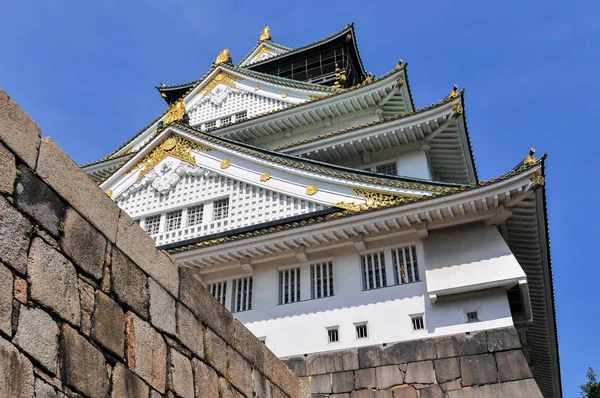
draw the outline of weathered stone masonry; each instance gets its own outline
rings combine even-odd
[[[300,380],[198,283],[191,270],[178,268],[166,254],[155,249],[154,242],[92,182],[52,140],[40,137],[40,128],[0,89],[0,397],[181,397],[300,397]]]

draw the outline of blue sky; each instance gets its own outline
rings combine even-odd
[[[563,380],[564,397],[578,396],[577,385],[583,383],[588,365],[600,372],[600,321],[599,300],[600,262],[593,248],[600,241],[598,207],[600,196],[597,171],[600,166],[597,154],[600,130],[593,114],[598,115],[600,90],[600,1],[486,1],[368,2],[282,1],[272,2],[128,1],[81,2],[59,0],[52,2],[4,2],[0,10],[2,46],[0,58],[0,84],[62,148],[79,163],[94,161],[108,154],[163,111],[166,105],[153,87],[161,82],[176,84],[197,79],[207,71],[221,49],[227,44],[236,62],[254,46],[265,23],[269,23],[275,42],[294,47],[324,38],[354,20],[361,54],[367,70],[381,76],[392,69],[400,57],[409,63],[409,78],[417,107],[445,98],[454,83],[466,88],[466,110],[479,174],[482,179],[500,175],[524,158],[530,146],[549,154],[547,165],[548,204]]]

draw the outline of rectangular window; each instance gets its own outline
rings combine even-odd
[[[375,167],[375,172],[378,173],[386,174],[391,175],[397,175],[397,166],[395,162],[376,166]]]
[[[194,207],[189,207],[187,213],[187,226],[192,226],[201,224],[203,219],[203,207],[205,207],[201,204],[202,205],[192,206]]]
[[[220,120],[220,124],[221,126],[231,123],[231,117],[226,117]]]
[[[366,254],[361,256],[362,273],[363,283],[363,290],[368,290],[383,287],[387,285],[385,266],[384,252],[377,252],[375,253]]]
[[[210,129],[216,127],[216,120],[214,120],[212,121],[206,122],[205,125],[205,129]]]
[[[367,324],[368,323],[361,323],[359,324],[355,324],[356,330],[356,337],[357,339],[366,338],[368,337]]]
[[[327,262],[310,265],[311,281],[311,299],[333,296],[333,270],[332,261]]]
[[[218,282],[206,285],[210,293],[223,305],[225,305],[226,301],[227,282],[225,281],[221,281],[223,282]]]
[[[467,322],[475,322],[479,321],[478,316],[478,312],[476,311],[472,311],[474,312],[468,312],[466,313],[467,317]]]
[[[285,304],[292,303],[300,301],[300,268],[291,268],[293,269],[279,270],[279,304]]]
[[[424,328],[424,323],[423,316],[421,315],[417,316],[411,316],[413,328],[413,330],[423,330]]]
[[[248,277],[240,278],[233,280],[232,293],[232,305],[231,312],[238,312],[250,310],[252,309],[253,276]]]
[[[235,115],[235,121],[237,122],[245,120],[247,117],[247,111],[242,111],[244,112],[240,112],[236,114]]]
[[[327,328],[328,336],[328,342],[331,343],[339,342],[339,329],[336,325],[336,327],[333,327]]]
[[[172,231],[177,229],[181,227],[182,214],[182,210],[175,210],[177,211],[173,211],[166,214],[166,218],[165,231]]]
[[[213,220],[218,220],[223,219],[228,217],[229,204],[229,200],[230,199],[226,198],[225,199],[217,200],[214,202],[213,209]]]
[[[415,282],[419,282],[420,279],[417,262],[416,245],[413,245],[399,248],[392,249],[392,259],[394,274],[395,284],[402,284]]]
[[[150,235],[154,235],[159,233],[160,224],[160,220],[161,216],[160,215],[156,215],[154,216],[146,217],[145,220],[145,231]]]

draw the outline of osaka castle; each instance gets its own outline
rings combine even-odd
[[[181,265],[196,270],[199,290],[202,285],[280,358],[356,349],[510,327],[516,330],[530,370],[545,397],[560,397],[560,375],[546,204],[544,160],[534,149],[523,148],[523,157],[499,165],[503,173],[485,179],[478,175],[465,113],[465,90],[451,85],[429,104],[414,105],[406,62],[400,61],[379,78],[367,72],[359,51],[353,23],[335,34],[297,49],[276,43],[267,26],[250,52],[235,61],[226,46],[203,76],[189,83],[156,86],[159,96],[166,102],[165,111],[134,135],[124,135],[125,142],[102,160],[82,166],[86,173],[166,251]]]

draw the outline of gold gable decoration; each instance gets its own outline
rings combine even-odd
[[[207,152],[212,150],[212,148],[201,144],[193,143],[179,136],[171,135],[156,148],[128,170],[127,173],[131,173],[141,167],[143,168],[138,175],[136,180],[140,180],[166,157],[171,156],[196,166],[196,161],[191,152],[192,150],[205,151]]]
[[[355,195],[364,199],[364,202],[347,202],[343,201],[333,205],[338,207],[354,212],[388,207],[403,204],[413,200],[412,196],[387,193],[352,187],[352,190]]]
[[[215,61],[215,65],[219,65],[225,63],[230,63],[233,61],[232,60],[228,47],[225,47],[223,51],[219,53]]]
[[[202,92],[202,95],[205,96],[217,86],[217,85],[222,84],[229,86],[236,89],[236,82],[242,80],[241,78],[224,72],[220,72],[215,76],[207,83]]]
[[[272,39],[270,29],[268,25],[265,25],[265,28],[262,30],[261,35],[259,40],[262,41],[269,41]]]
[[[172,104],[169,110],[165,116],[164,124],[168,124],[172,122],[182,120],[187,111],[183,100],[179,100]]]
[[[270,55],[274,55],[272,51],[267,47],[262,47],[258,52],[255,57],[256,58],[258,59],[259,58],[263,55],[265,54]]]

